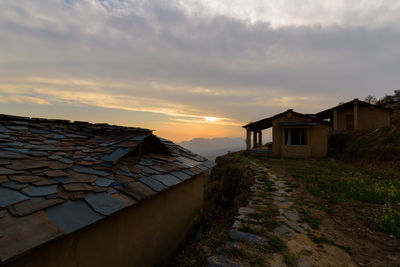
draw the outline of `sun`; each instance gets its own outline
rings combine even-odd
[[[222,118],[214,117],[204,117],[204,119],[208,122],[216,122]]]

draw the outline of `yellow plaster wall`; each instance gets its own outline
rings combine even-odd
[[[338,119],[337,117],[338,123],[338,129],[336,130],[347,130],[346,120],[346,116],[348,115],[352,115],[354,114],[354,110],[352,105],[351,107],[342,108],[338,110],[337,109],[337,113]]]
[[[293,115],[290,119],[286,116],[284,116],[274,119],[272,123],[272,138],[273,142],[272,147],[273,154],[277,156],[281,156],[281,148],[283,141],[283,129],[277,125],[281,122],[305,122],[305,118],[303,116],[299,116],[294,114]]]
[[[284,158],[306,158],[311,156],[311,147],[307,145],[282,145],[281,148],[281,156]]]
[[[369,107],[362,106],[358,106],[358,130],[365,130],[388,126],[390,125],[390,113],[388,110],[378,109],[379,108],[372,109]],[[346,125],[346,115],[353,115],[353,107],[350,107],[337,110],[338,118],[338,130],[347,130]]]
[[[284,116],[277,118],[272,122],[273,131],[273,138],[272,151],[275,156],[292,157],[325,157],[327,153],[328,141],[328,127],[317,123],[317,125],[313,126],[309,129],[309,135],[308,140],[309,142],[307,146],[284,146],[286,148],[283,148],[283,128],[282,128],[277,125],[281,122],[307,122],[307,119],[302,116],[294,115],[290,118]]]
[[[359,107],[358,115],[359,123],[359,130],[365,130],[388,126],[390,125],[390,113],[388,110],[376,109],[372,109],[368,107]]]
[[[116,266],[152,266],[168,260],[176,251],[195,222],[203,205],[204,183],[207,176],[206,172],[156,195],[152,198],[120,211],[105,219],[71,234],[52,241],[32,251],[28,254],[12,262],[8,266],[28,267],[35,266],[47,267],[54,266],[59,267]]]
[[[311,148],[311,156],[314,157],[324,157],[327,155],[328,147],[328,127],[321,124],[318,124],[314,126],[309,130],[309,145]]]

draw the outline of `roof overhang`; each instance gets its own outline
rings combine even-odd
[[[272,127],[272,123],[274,119],[284,116],[289,116],[289,112],[293,115],[301,116],[307,118],[312,121],[313,121],[317,120],[316,116],[312,114],[304,114],[296,112],[295,112],[291,109],[290,109],[286,111],[275,115],[271,117],[264,119],[251,123],[248,124],[242,127],[252,131],[258,131],[270,128]],[[316,124],[315,122],[288,122],[291,123],[313,123],[313,125],[308,125],[308,127],[310,127]],[[298,125],[301,126],[305,126],[303,125]],[[290,126],[293,127],[295,126]]]
[[[314,122],[281,122],[277,124],[279,125],[278,126],[285,128],[296,127],[311,127],[316,125],[316,123]]]
[[[357,100],[359,99],[355,99],[350,101],[336,106],[325,110],[320,112],[316,114],[317,117],[321,119],[330,117],[332,114],[333,110],[342,109],[346,108],[353,107],[354,103],[357,103],[358,106],[370,107],[370,108],[386,110],[391,112],[393,109],[380,106],[376,105],[363,101]]]

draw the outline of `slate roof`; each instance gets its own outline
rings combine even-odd
[[[68,234],[104,218],[115,212],[130,206],[144,199],[149,198],[160,192],[183,182],[212,167],[213,163],[167,140],[156,137],[149,129],[115,126],[104,124],[92,124],[85,122],[72,122],[64,120],[52,120],[0,115],[0,263],[7,261],[35,247],[60,236]]]
[[[288,109],[287,111],[277,114],[271,117],[259,120],[260,121],[253,122],[243,126],[241,127],[248,129],[252,131],[262,130],[267,129],[272,127],[273,120],[280,117],[285,116],[289,112],[294,114],[295,115],[304,117],[309,118],[314,122],[325,124],[327,124],[326,123],[319,119],[313,114],[304,114],[292,111],[294,110],[292,109]],[[309,126],[313,126],[311,125],[306,125]],[[285,125],[288,126],[290,125]],[[303,125],[298,125],[301,126]]]
[[[348,108],[352,108],[356,101],[359,107],[361,106],[373,108],[386,110],[392,113],[393,109],[382,106],[372,104],[358,99],[354,99],[345,103],[340,104],[336,106],[322,111],[317,113],[316,116],[319,118],[323,119],[328,118],[332,116],[333,110],[337,109],[338,110]]]

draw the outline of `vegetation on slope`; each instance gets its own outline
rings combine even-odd
[[[391,171],[400,172],[400,125],[391,125],[393,126],[381,128],[366,132],[361,132],[338,134],[335,135],[330,138],[331,151],[338,152],[337,157],[345,162],[372,168],[379,169],[385,168]]]
[[[387,95],[378,101],[371,96],[367,97],[367,101],[393,109],[391,120],[391,126],[367,131],[360,131],[352,133],[343,133],[332,135],[329,140],[330,148],[330,155],[335,156],[345,162],[361,166],[365,168],[380,169],[385,169],[391,172],[400,172],[400,90],[395,90],[394,95]]]
[[[352,258],[357,262],[364,263],[371,261],[372,266],[393,266],[393,262],[399,262],[399,258],[393,256],[399,253],[398,249],[400,234],[400,175],[386,170],[367,169],[363,166],[356,166],[332,159],[282,159],[264,155],[252,155],[243,151],[234,154],[235,157],[248,159],[270,169],[279,176],[288,177],[288,184],[293,184],[293,190],[296,196],[295,205],[303,221],[308,223],[312,229],[319,229],[328,234],[328,239],[341,240],[341,244],[346,251],[351,247]],[[317,243],[330,243],[322,237],[318,236],[311,239]],[[323,217],[330,219],[321,221]]]
[[[285,160],[269,158],[265,160],[270,166],[284,170],[296,180],[304,184],[310,193],[317,197],[324,199],[328,203],[337,204],[358,201],[360,209],[358,211],[364,219],[397,237],[400,238],[400,213],[398,207],[400,200],[400,180],[398,175],[392,173],[379,171],[373,171],[363,168],[358,167],[327,159],[285,159]]]
[[[227,155],[222,157],[218,157],[216,161],[217,165],[213,170],[209,179],[205,185],[205,195],[203,212],[199,223],[196,225],[188,238],[186,243],[181,247],[180,252],[172,261],[168,266],[205,266],[207,257],[217,253],[216,249],[228,240],[228,232],[239,207],[243,206],[247,199],[250,193],[250,187],[254,182],[253,174],[250,169],[248,160],[236,158],[230,155]]]

